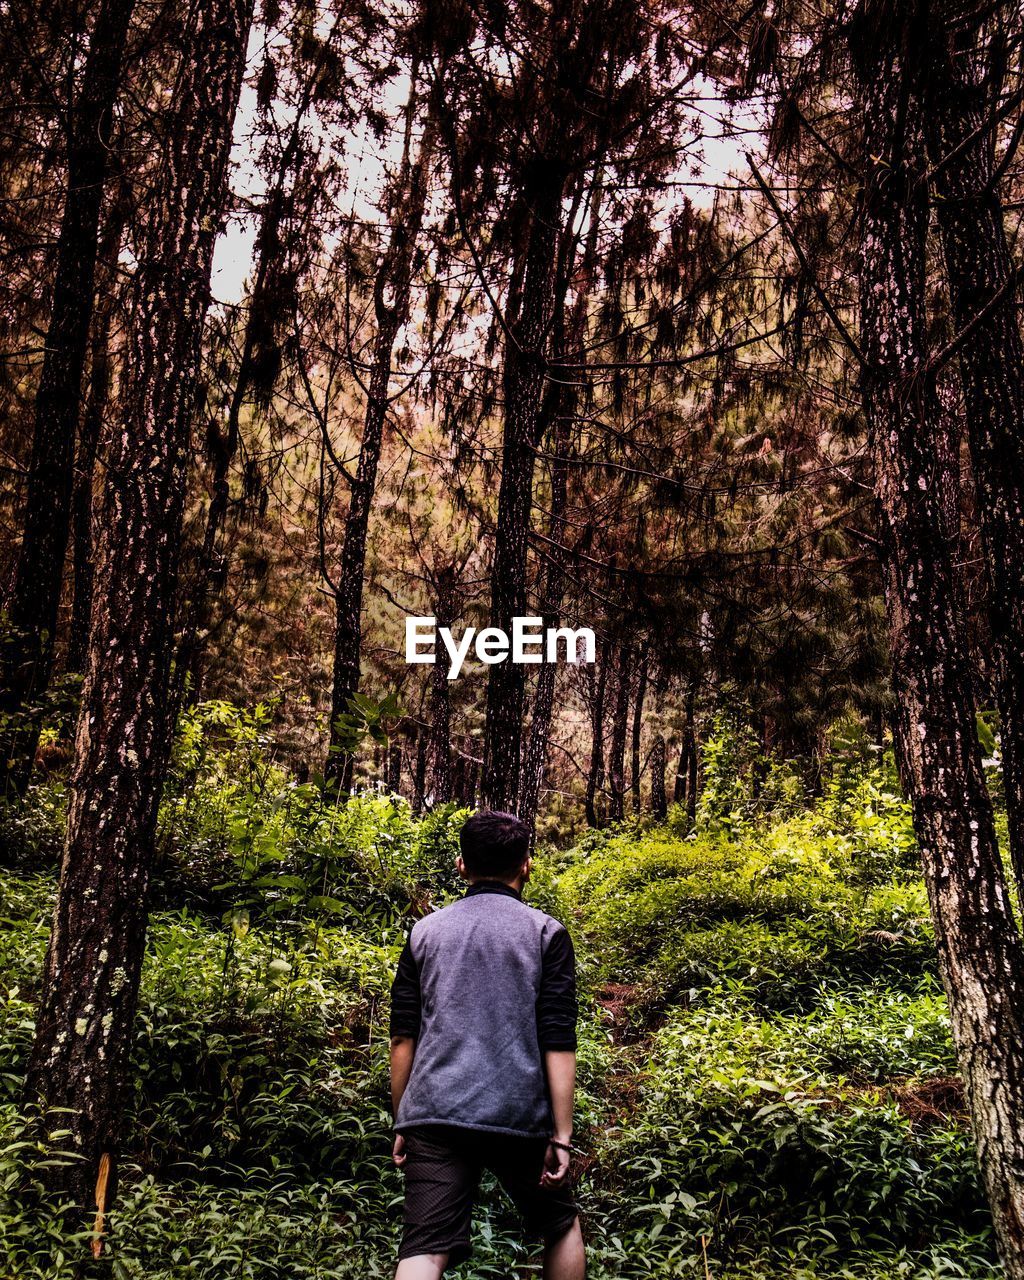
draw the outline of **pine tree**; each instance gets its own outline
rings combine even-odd
[[[81,1158],[56,1171],[83,1206],[95,1195],[102,1213],[116,1151],[142,964],[157,812],[169,747],[167,716],[174,605],[186,477],[204,317],[208,306],[213,246],[228,200],[228,161],[252,15],[251,0],[193,0],[181,18],[179,68],[160,124],[163,160],[137,236],[140,250],[132,291],[120,431],[114,433],[108,453],[88,662],[78,729],[65,851],[27,1085],[59,1127],[70,1130],[72,1149]]]
[[[79,92],[67,108],[67,189],[56,252],[49,321],[36,400],[22,539],[8,612],[8,633],[0,650],[0,749],[6,788],[20,794],[28,786],[42,719],[42,704],[51,676],[66,551],[70,532],[78,413],[92,312],[101,209],[112,154],[113,112],[120,87],[122,61],[135,0],[106,0],[97,10]]]

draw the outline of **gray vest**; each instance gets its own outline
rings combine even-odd
[[[510,895],[486,892],[463,898],[417,922],[410,933],[410,946],[419,971],[423,1016],[409,1081],[398,1110],[395,1129],[441,1124],[519,1135],[550,1136],[552,1121],[546,1079],[538,1038],[536,1007],[540,987],[544,949],[561,924]]]

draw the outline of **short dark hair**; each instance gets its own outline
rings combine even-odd
[[[512,814],[486,810],[475,813],[464,824],[460,833],[460,849],[467,872],[473,877],[505,879],[514,877],[528,857],[530,845],[530,831],[527,825]]]

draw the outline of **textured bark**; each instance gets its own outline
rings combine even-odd
[[[862,385],[872,444],[896,705],[895,729],[901,772],[912,805],[954,1035],[967,1091],[984,1182],[1007,1276],[1024,1277],[1024,1040],[1020,996],[1024,983],[1024,951],[1010,908],[977,741],[969,654],[953,581],[936,438],[941,410],[927,369],[925,290],[927,218],[923,129],[913,78],[920,41],[909,31],[892,40],[883,29],[876,56],[861,56],[865,173],[860,276],[861,342],[866,362]]]
[[[641,810],[641,779],[642,775],[641,754],[641,744],[644,706],[648,679],[649,654],[646,643],[641,648],[638,661],[637,684],[634,704],[631,735],[631,786],[633,809],[637,815]]]
[[[90,320],[93,308],[99,220],[109,161],[113,110],[120,84],[122,59],[135,0],[106,0],[98,9],[78,99],[70,108],[68,122],[67,191],[57,247],[49,324],[36,403],[23,532],[8,615],[8,633],[0,653],[0,718],[4,726],[0,744],[6,788],[21,794],[28,785],[42,718],[40,703],[51,677],[65,556],[70,528],[76,432]]]
[[[394,208],[388,244],[375,277],[374,304],[377,326],[357,470],[350,483],[350,496],[335,588],[335,629],[330,746],[324,774],[342,794],[350,790],[353,759],[340,750],[342,739],[338,719],[348,712],[351,696],[358,691],[360,675],[361,628],[367,537],[388,408],[394,346],[401,327],[408,321],[413,261],[425,211],[436,132],[436,111],[429,111],[416,160],[404,162],[393,201]]]
[[[541,609],[545,629],[553,629],[560,624],[566,584],[566,553],[569,457],[575,435],[574,426],[582,389],[579,380],[557,379],[547,382],[541,432],[550,433],[552,445],[548,559],[545,566],[541,590]],[[542,664],[538,674],[520,789],[518,814],[534,832],[546,765],[556,686],[557,671],[554,664]],[[592,188],[589,224],[577,274],[576,295],[567,322],[559,325],[553,348],[577,360],[584,360],[588,311],[598,264],[598,243],[604,179],[599,171]],[[557,315],[564,315],[564,304],[556,298]]]
[[[465,802],[468,807],[475,808],[477,803],[480,771],[480,764],[476,758],[469,758],[466,773],[466,787]],[[467,752],[473,752],[475,743],[471,739],[467,739],[466,746]]]
[[[111,391],[111,361],[110,344],[115,304],[115,287],[119,256],[127,211],[123,198],[109,211],[102,234],[100,277],[89,342],[90,352],[89,386],[75,454],[72,508],[72,560],[73,594],[66,667],[69,672],[83,674],[85,669],[92,602],[94,569],[93,518],[95,465]]]
[[[511,274],[524,282],[509,311],[509,334],[504,349],[503,382],[504,413],[501,472],[492,574],[490,624],[511,634],[513,617],[527,615],[528,542],[531,523],[535,450],[544,426],[542,410],[551,326],[556,302],[555,285],[564,180],[553,165],[533,166],[534,185],[524,193],[532,212],[521,272],[515,266]],[[506,660],[490,666],[487,683],[483,783],[483,803],[490,808],[507,811],[516,808],[519,798],[527,668]]]
[[[1008,244],[999,192],[994,179],[989,89],[984,83],[972,31],[967,49],[942,43],[929,64],[928,143],[934,174],[935,205],[953,313],[958,328],[968,334],[960,349],[960,370],[967,435],[979,499],[980,524],[989,572],[988,616],[996,664],[1001,748],[1012,860],[1018,891],[1024,891],[1024,348],[1018,319],[1014,264]]]
[[[431,807],[448,803],[453,794],[450,742],[451,714],[451,684],[449,680],[450,658],[446,647],[441,645],[431,672],[430,711],[430,735],[426,799]],[[437,627],[451,627],[454,620],[456,604],[456,574],[453,566],[444,566],[437,575],[434,609]]]
[[[116,1152],[143,952],[156,819],[168,748],[166,717],[173,617],[191,423],[215,237],[226,206],[228,161],[252,12],[250,0],[194,0],[183,23],[181,65],[161,123],[164,152],[138,241],[140,247],[130,306],[120,429],[114,431],[107,460],[88,662],[77,734],[65,852],[29,1071],[28,1089],[48,1108],[68,1108],[53,1117],[82,1159],[54,1173],[84,1205],[94,1191],[102,1158]]]
[[[651,750],[650,761],[651,780],[650,789],[650,801],[651,813],[656,819],[663,820],[667,815],[667,801],[665,779],[667,764],[666,742],[664,736],[660,734],[655,737]]]
[[[675,804],[685,805],[690,827],[695,824],[696,818],[698,783],[698,759],[696,729],[696,695],[697,681],[694,677],[687,690],[684,711],[684,722],[680,753],[673,791]]]
[[[625,759],[629,712],[629,699],[633,660],[632,650],[625,648],[621,651],[617,675],[616,694],[612,724],[612,734],[609,755],[609,773],[610,795],[609,818],[613,821],[622,821],[624,817],[625,775]]]
[[[401,791],[401,778],[403,758],[403,751],[401,743],[396,740],[389,743],[387,754],[387,762],[386,785],[390,794],[399,795]]]
[[[542,614],[545,630],[559,625],[565,586],[562,543],[565,533],[565,514],[568,487],[567,462],[570,434],[570,420],[575,408],[575,394],[558,395],[552,383],[552,398],[558,402],[552,412],[556,418],[554,436],[555,459],[552,464],[552,483],[549,560],[545,569],[542,590]],[[533,832],[538,810],[546,763],[556,687],[557,669],[554,663],[546,663],[539,667],[521,781],[517,813]]]
[[[425,803],[425,786],[427,770],[428,757],[429,735],[427,729],[421,725],[418,729],[416,737],[416,749],[413,773],[413,786],[412,809],[414,814],[418,815],[423,812]]]
[[[598,656],[597,670],[590,675],[592,680],[590,706],[591,730],[591,752],[585,797],[585,812],[588,825],[595,828],[601,825],[601,816],[598,812],[597,799],[604,785],[604,722],[608,667],[610,658],[609,644],[605,641]]]

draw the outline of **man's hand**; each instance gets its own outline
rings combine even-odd
[[[539,1184],[543,1187],[559,1185],[565,1181],[569,1171],[570,1153],[562,1147],[549,1143],[545,1156],[543,1168]]]
[[[400,1168],[405,1164],[407,1157],[405,1151],[405,1142],[404,1137],[401,1133],[397,1133],[394,1138],[392,1156],[393,1162],[396,1167]]]

